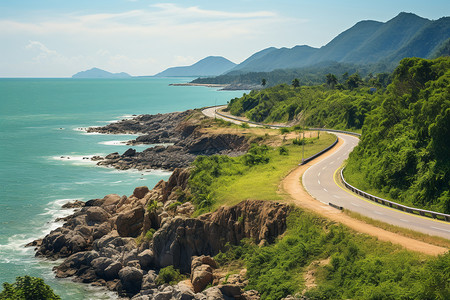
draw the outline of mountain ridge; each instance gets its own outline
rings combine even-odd
[[[171,67],[153,76],[158,77],[194,77],[217,76],[223,74],[231,69],[236,66],[236,64],[225,58],[221,56],[209,56],[189,66]]]
[[[73,75],[72,78],[79,79],[117,79],[132,78],[132,76],[124,72],[116,73],[112,73],[95,67],[85,71],[81,71]]]
[[[279,69],[288,69],[307,67],[326,61],[334,61],[340,63],[352,63],[356,64],[367,63],[375,63],[396,64],[403,58],[409,56],[415,56],[423,58],[429,58],[450,36],[450,17],[444,17],[437,20],[430,20],[412,13],[402,12],[393,18],[385,22],[366,20],[360,21],[338,35],[325,45],[319,48],[315,48],[304,45],[291,48],[276,48],[272,47],[264,49],[252,55],[226,74],[234,75],[251,72],[268,72]]]

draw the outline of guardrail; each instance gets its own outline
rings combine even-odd
[[[361,134],[353,132],[346,131],[340,130],[331,129],[321,128],[309,128],[309,130],[318,131],[323,131],[334,132],[347,134],[356,136],[360,137],[361,135]]]
[[[303,165],[319,156],[328,151],[332,148],[337,144],[339,140],[337,136],[336,139],[331,145],[317,153],[303,160],[299,165]]]
[[[351,185],[345,181],[343,174],[344,167],[340,173],[341,179],[345,187],[357,194],[365,198],[377,203],[399,210],[413,214],[436,219],[442,220],[450,222],[450,215],[442,213],[426,210],[415,208],[410,207],[391,201],[372,195],[356,188]]]

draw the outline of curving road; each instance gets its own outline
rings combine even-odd
[[[341,186],[335,178],[335,173],[347,158],[349,154],[358,143],[359,139],[353,136],[333,132],[344,142],[342,146],[329,156],[321,161],[309,167],[303,175],[302,182],[307,191],[316,199],[326,204],[331,203],[380,221],[432,235],[438,236],[450,239],[450,223],[405,213],[370,201],[354,194]]]
[[[403,212],[372,202],[353,193],[340,185],[335,178],[335,174],[342,164],[359,141],[357,137],[339,133],[329,132],[336,135],[344,143],[336,151],[324,159],[311,165],[302,176],[302,183],[309,194],[319,201],[328,205],[330,202],[334,204],[368,217],[394,225],[420,232],[450,239],[450,223],[410,214]],[[215,114],[216,106],[202,111],[205,115],[212,118],[217,117],[238,124],[243,122],[226,118]],[[222,106],[216,108],[221,110]],[[251,123],[250,126],[256,126]]]

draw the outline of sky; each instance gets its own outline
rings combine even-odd
[[[323,46],[340,33],[362,20],[388,21],[401,12],[411,12],[428,19],[435,20],[450,14],[450,0],[380,0],[374,1],[352,0],[229,0],[225,1],[207,0],[152,1],[148,0],[0,0],[0,77],[69,77],[78,72],[96,67],[115,73],[126,72],[134,76],[153,75],[169,67],[190,65],[208,56],[223,56],[236,63],[240,63],[254,53],[269,47],[292,47],[296,45]]]

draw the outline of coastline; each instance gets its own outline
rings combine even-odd
[[[169,86],[196,86],[201,87],[218,88],[225,88],[229,86],[229,84],[207,84],[189,83],[171,83],[173,84],[169,84]]]

